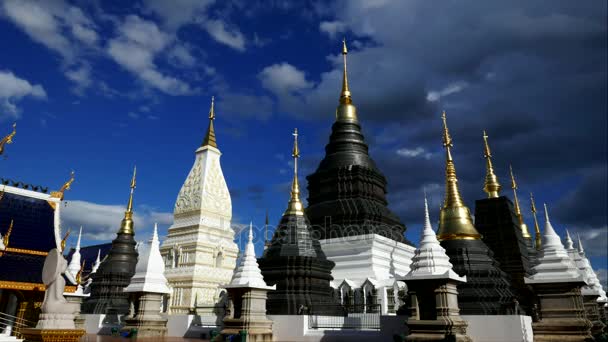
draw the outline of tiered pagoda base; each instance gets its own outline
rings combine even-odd
[[[441,246],[445,249],[455,272],[461,276],[466,276],[467,282],[458,285],[458,299],[461,315],[497,315],[511,313],[515,304],[515,298],[511,290],[508,276],[499,268],[499,264],[493,259],[491,250],[480,240],[445,240],[440,242]]]
[[[159,293],[131,293],[131,301],[132,305],[130,315],[125,318],[126,325],[120,331],[136,334],[139,337],[164,337],[167,332],[167,318],[160,315],[161,304],[163,299],[163,294]]]
[[[564,341],[562,342],[575,341],[583,341],[592,340],[591,330],[592,324],[586,317],[583,303],[580,288],[584,283],[573,282],[551,283],[540,283],[532,284],[540,302],[540,321],[532,323],[535,342]]]
[[[602,334],[606,326],[602,321],[601,318],[597,300],[598,296],[596,295],[583,295],[582,297],[586,316],[589,321],[591,321],[592,325],[591,332],[593,336],[597,336]]]
[[[489,198],[476,201],[475,212],[475,227],[483,237],[482,239],[488,247],[492,250],[494,259],[499,262],[501,270],[510,276],[512,287],[520,306],[527,314],[531,313],[534,296],[530,289],[524,282],[524,277],[530,273],[530,262],[528,252],[529,239],[523,237],[519,224],[519,220],[513,209],[513,205],[507,197],[502,196],[495,198]]]
[[[85,334],[85,330],[81,329],[48,329],[28,328],[24,328],[20,331],[26,341],[39,342],[78,342],[83,335]]]
[[[406,338],[407,341],[446,341],[469,342],[473,340],[466,334],[467,322],[459,316],[457,282],[452,279],[438,279],[408,280],[407,283],[411,300],[410,316],[407,321],[407,325],[409,329],[409,334]]]
[[[231,300],[230,316],[223,319],[224,327],[221,332],[222,336],[231,335],[239,335],[244,334],[247,342],[273,342],[273,337],[272,326],[273,322],[266,317],[266,303],[268,290],[264,289],[248,288],[228,288],[229,295]],[[238,307],[234,307],[238,304]]]

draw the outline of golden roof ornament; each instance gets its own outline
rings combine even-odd
[[[483,131],[484,147],[484,157],[486,160],[486,175],[484,185],[484,191],[488,194],[488,198],[495,198],[499,197],[499,193],[501,189],[501,186],[498,181],[494,171],[493,166],[491,159],[492,156],[488,142],[488,136],[485,130]]]
[[[53,191],[50,195],[52,198],[56,198],[60,200],[61,202],[64,198],[64,194],[66,190],[70,190],[71,186],[75,179],[75,172],[71,171],[69,180],[65,182],[61,188],[57,191]],[[49,205],[54,209],[56,209],[57,203],[52,201],[48,201]]]
[[[60,245],[62,253],[65,249],[66,243],[69,236],[70,236],[71,230],[69,227],[66,233],[61,241]]]
[[[7,144],[11,144],[12,142],[12,140],[16,133],[16,122],[14,122],[12,128],[13,126],[13,131],[6,136],[0,140],[0,154],[1,156],[4,152],[6,143]]]
[[[208,129],[202,144],[201,146],[211,146],[217,148],[217,146],[213,123],[215,118],[214,105],[214,96],[212,96],[210,109],[209,114],[209,124]]]
[[[513,191],[515,212],[518,218],[519,224],[520,229],[523,237],[527,239],[531,238],[528,228],[523,219],[523,216],[521,212],[520,206],[517,195],[517,191],[518,187],[516,183],[511,164],[509,167],[510,171],[511,181],[511,187]]]
[[[134,228],[133,230],[134,225],[133,220],[133,200],[134,190],[136,187],[136,167],[134,167],[132,179],[130,185],[130,194],[127,206],[123,220],[121,221],[121,225],[120,229],[118,233],[121,234],[134,234]]]
[[[292,183],[291,192],[291,196],[288,205],[287,209],[283,215],[290,215],[303,216],[304,212],[303,205],[300,199],[300,194],[298,178],[298,166],[297,162],[300,155],[298,144],[298,131],[296,127],[293,134],[294,138],[294,144],[293,148],[292,155],[294,159],[294,177]]]
[[[4,236],[2,237],[2,241],[5,249],[9,247],[10,237],[11,234],[13,229],[14,223],[13,219],[12,218],[8,229]]]
[[[535,205],[534,198],[532,193],[530,193],[530,197],[531,211],[533,213],[533,217],[535,229],[535,249],[540,250],[542,245],[542,241],[541,234],[536,214],[537,212]]]
[[[342,88],[339,101],[339,104],[336,110],[336,121],[357,121],[357,117],[356,108],[352,103],[351,93],[349,89],[347,73],[347,61],[346,56],[348,52],[345,38],[342,42],[343,68],[343,77]]]
[[[83,261],[79,270],[76,275],[75,279],[77,284],[81,284],[82,282],[82,275],[85,265],[86,260],[83,260]]]
[[[471,217],[469,209],[464,203],[459,191],[457,177],[454,163],[452,158],[451,151],[453,143],[448,129],[445,110],[442,115],[443,127],[443,145],[446,149],[446,186],[444,203],[440,212],[440,221],[437,235],[438,241],[449,240],[476,240],[481,239],[481,236],[474,226]]]

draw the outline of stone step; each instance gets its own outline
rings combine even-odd
[[[10,336],[2,334],[0,334],[0,342],[19,342],[23,341],[23,339],[19,339],[14,336]]]

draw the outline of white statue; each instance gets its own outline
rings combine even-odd
[[[74,316],[79,310],[77,303],[68,303],[63,295],[65,285],[65,281],[62,274],[75,286],[76,282],[71,273],[67,271],[68,267],[68,263],[57,249],[52,249],[46,258],[43,266],[42,279],[46,288],[44,300],[41,309],[42,312],[37,327],[43,329],[75,329],[74,322]]]

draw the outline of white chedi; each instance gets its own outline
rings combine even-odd
[[[91,274],[96,273],[101,263],[100,256],[100,249],[98,249],[98,253],[95,262],[92,267]]]
[[[453,266],[450,262],[445,250],[440,244],[431,225],[427,200],[425,196],[425,220],[421,235],[420,247],[416,249],[415,254],[412,260],[411,269],[409,273],[404,278],[404,280],[425,279],[442,279],[447,278],[459,281],[466,282],[466,276],[461,277],[452,270]]]
[[[231,281],[229,285],[225,286],[227,288],[235,288],[239,287],[246,288],[254,288],[272,290],[276,289],[276,285],[272,286],[268,286],[265,282],[261,273],[255,254],[255,250],[253,240],[252,223],[250,223],[248,241],[241,259],[241,261],[234,273]]]
[[[602,288],[600,282],[591,265],[587,257],[586,257],[580,236],[578,236],[578,253],[580,257],[581,261],[579,266],[579,270],[587,284],[587,286],[582,287],[582,295],[598,295],[598,302],[601,297],[605,297],[605,293]]]
[[[531,276],[525,279],[526,283],[574,282],[583,281],[583,277],[579,272],[573,261],[568,254],[562,243],[560,238],[555,231],[550,221],[546,204],[545,205],[545,229],[542,238],[542,245],[537,262],[533,269],[535,273]]]
[[[81,256],[80,251],[81,245],[82,227],[81,225],[79,233],[75,250],[70,260],[68,267],[69,272],[71,273],[74,278],[76,278],[79,271],[80,271],[81,265]]]
[[[135,273],[131,280],[130,284],[125,288],[124,292],[137,292],[160,293],[170,293],[170,289],[167,285],[167,280],[164,275],[164,263],[159,248],[159,242],[157,230],[157,224],[155,224],[152,239],[147,243],[140,243],[138,250],[138,261],[136,267]]]

